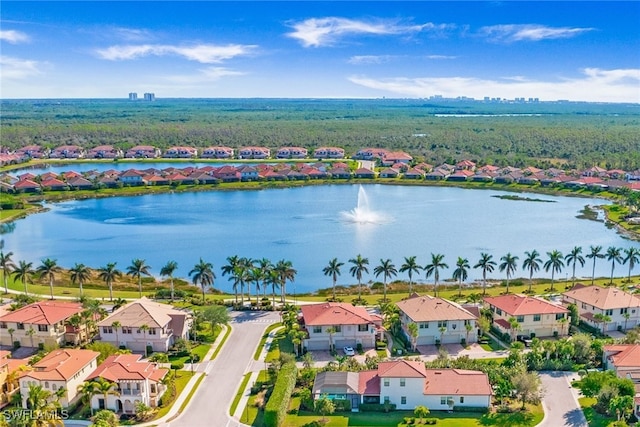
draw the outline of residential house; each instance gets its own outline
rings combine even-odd
[[[266,147],[251,146],[247,147],[244,147],[239,150],[238,155],[239,159],[266,159],[270,157],[271,153],[269,148]]]
[[[92,148],[87,154],[87,158],[103,159],[111,159],[123,157],[124,154],[122,150],[111,145],[102,145]]]
[[[382,159],[385,155],[389,153],[389,150],[381,148],[365,148],[358,151],[354,157],[355,159],[364,160],[369,160]]]
[[[619,378],[628,378],[634,383],[635,389],[634,405],[633,412],[636,417],[640,419],[640,344],[615,344],[603,346],[603,365],[605,369],[614,370]]]
[[[160,149],[152,146],[144,145],[138,145],[126,151],[125,156],[127,158],[156,158],[160,157],[161,153]]]
[[[29,395],[29,386],[37,385],[54,394],[62,388],[65,392],[58,400],[62,407],[67,407],[81,397],[77,389],[95,369],[97,365],[97,359],[100,353],[91,350],[75,349],[58,349],[51,352],[32,366],[33,370],[24,372],[19,381],[23,408],[28,408],[27,403]]]
[[[217,146],[214,147],[208,147],[202,151],[201,158],[209,158],[226,159],[234,157],[234,150],[229,147]]]
[[[82,304],[75,302],[51,301],[33,303],[14,311],[0,316],[0,345],[13,346],[15,341],[24,347],[33,347],[42,345],[53,346],[63,345],[70,339],[66,335],[66,324],[69,318],[84,311]]]
[[[612,331],[617,329],[624,330],[632,328],[640,324],[640,297],[629,293],[615,287],[585,286],[579,284],[563,294],[563,302],[566,304],[575,304],[578,309],[580,315],[580,319],[584,321],[588,324],[601,330],[603,329],[603,324],[595,317],[598,313],[611,319],[604,326],[604,331]]]
[[[49,158],[74,159],[83,158],[85,154],[85,150],[81,147],[76,145],[63,145],[52,150],[49,155]]]
[[[397,163],[401,163],[402,164],[407,165],[413,160],[413,156],[401,151],[396,152],[389,152],[385,153],[381,160],[382,166],[391,166]]]
[[[160,368],[156,363],[141,361],[141,355],[127,354],[109,356],[88,376],[87,380],[102,378],[116,384],[118,395],[109,394],[105,403],[104,395],[97,394],[92,397],[91,407],[96,410],[109,409],[118,413],[135,414],[135,404],[141,402],[150,407],[157,407],[160,399],[166,390],[166,386],[161,382],[168,373],[168,369]]]
[[[308,154],[308,149],[301,147],[281,147],[277,152],[276,157],[279,159],[302,159],[306,158]]]
[[[22,158],[44,158],[48,154],[48,150],[42,147],[35,145],[30,145],[17,149],[15,153]]]
[[[192,322],[191,315],[187,312],[175,309],[169,305],[154,302],[146,298],[142,298],[125,305],[98,323],[100,340],[111,343],[117,347],[124,347],[136,352],[145,352],[146,347],[150,347],[153,352],[167,352],[177,338],[187,339]],[[120,323],[118,327],[113,326],[115,322]]]
[[[455,407],[489,407],[491,403],[492,390],[487,376],[484,372],[455,369],[426,369],[422,361],[396,360],[379,362],[377,370],[354,372],[321,372],[317,374],[312,391],[314,400],[326,395],[329,399],[349,400],[352,409],[358,409],[360,404],[367,403],[381,404],[385,403],[394,404],[398,410],[412,410],[417,406],[422,405],[432,410],[451,410]]]
[[[418,327],[418,335],[416,339],[416,345],[431,345],[439,343],[445,344],[450,343],[460,343],[464,341],[468,344],[477,342],[478,333],[476,325],[477,317],[458,304],[441,298],[414,294],[409,298],[401,301],[396,304],[400,310],[400,319],[403,331],[408,338],[412,339],[408,329],[409,323],[416,323]]]
[[[327,302],[327,303],[303,305],[301,309],[303,326],[307,329],[308,336],[304,341],[304,346],[309,350],[328,350],[332,341],[336,349],[346,346],[351,346],[355,348],[359,343],[364,348],[374,348],[376,339],[376,333],[382,333],[381,327],[376,325],[376,321],[364,307],[345,303]]]
[[[345,153],[344,149],[337,147],[321,147],[314,150],[314,154],[313,157],[317,159],[341,159],[345,157]]]
[[[133,169],[129,169],[120,174],[119,177],[120,182],[126,185],[141,185],[145,184],[143,177],[143,173],[137,170]]]
[[[8,404],[10,396],[9,395],[9,385],[7,380],[9,375],[9,364],[11,352],[6,350],[0,350],[0,408]]]
[[[358,168],[354,173],[354,177],[357,178],[369,179],[373,179],[376,177],[376,173],[374,171],[367,168]]]
[[[168,158],[198,158],[198,150],[193,147],[179,146],[175,146],[166,150],[163,157]]]
[[[557,335],[562,336],[566,335],[568,331],[568,310],[564,307],[536,297],[517,295],[503,295],[492,297],[485,297],[484,302],[486,307],[490,309],[493,315],[493,326],[503,333],[509,333],[514,339],[516,334],[521,334],[533,337],[548,337]],[[517,328],[512,328],[510,318],[515,318],[518,324]]]

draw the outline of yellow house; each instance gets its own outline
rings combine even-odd
[[[533,337],[550,337],[556,334],[560,336],[568,334],[568,310],[564,307],[536,297],[517,295],[502,295],[494,297],[484,297],[484,303],[493,313],[493,324],[498,330],[513,335],[520,334]],[[518,325],[515,329],[509,321],[514,318]]]

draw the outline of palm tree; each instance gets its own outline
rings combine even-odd
[[[535,249],[530,252],[525,252],[525,258],[523,262],[522,269],[528,269],[530,274],[529,281],[529,288],[528,290],[531,294],[532,284],[533,273],[539,271],[542,261],[539,257],[539,253]]]
[[[559,250],[554,250],[550,252],[547,252],[548,260],[544,264],[544,268],[547,273],[551,269],[552,274],[551,281],[551,293],[554,289],[554,278],[555,272],[561,273],[563,266],[564,268],[563,255]]]
[[[456,264],[456,268],[453,273],[453,279],[459,281],[459,296],[463,295],[462,294],[462,281],[466,281],[468,274],[468,270],[470,267],[468,259],[460,257],[458,257]]]
[[[265,286],[265,281],[267,277],[269,272],[273,267],[273,266],[270,260],[266,258],[261,258],[263,259],[258,260],[258,268],[260,269],[261,273],[261,280],[263,281],[262,285],[263,291],[263,297],[266,297],[267,286]]]
[[[83,295],[83,286],[84,282],[90,278],[91,270],[90,268],[81,263],[76,263],[72,269],[70,269],[70,276],[71,280],[74,285],[77,283],[79,284],[80,296],[82,299]]]
[[[117,298],[113,301],[112,312],[118,311],[117,310],[127,304],[127,300],[123,298]]]
[[[104,399],[105,410],[107,408],[108,396],[109,395],[119,396],[118,388],[117,384],[104,379],[105,378],[99,377],[94,381],[95,394],[102,394]]]
[[[279,279],[278,272],[273,269],[267,271],[264,281],[265,289],[269,285],[271,285],[272,291],[272,304],[275,309],[275,302],[276,288],[279,287]]]
[[[54,299],[53,290],[53,285],[55,277],[55,274],[61,271],[60,265],[59,267],[55,259],[47,258],[41,261],[41,265],[36,269],[36,273],[37,273],[42,277],[46,277],[49,282],[51,299]]]
[[[510,277],[514,274],[517,269],[517,263],[518,257],[513,255],[512,256],[510,252],[499,259],[503,262],[499,266],[499,271],[506,271],[507,280],[506,293],[509,294],[509,285]]]
[[[82,399],[90,408],[91,416],[92,418],[94,414],[93,407],[91,403],[92,397],[97,394],[96,387],[96,383],[93,381],[86,381],[77,386],[78,392],[82,395]],[[106,401],[105,404],[106,406]]]
[[[325,276],[331,276],[333,281],[332,292],[332,298],[335,302],[336,296],[335,290],[336,286],[337,278],[341,273],[340,269],[345,263],[339,262],[337,258],[332,258],[327,266],[323,268],[323,272]]]
[[[27,283],[32,283],[32,278],[35,272],[32,268],[32,263],[21,260],[18,265],[13,271],[14,278],[22,282],[24,286],[24,291],[26,296],[28,294]]]
[[[426,265],[424,268],[426,272],[426,278],[429,278],[432,274],[434,277],[434,296],[437,296],[437,292],[439,277],[439,273],[440,269],[448,268],[448,265],[444,261],[444,254],[435,254],[431,253],[431,263]]]
[[[234,280],[233,288],[235,293],[235,302],[238,303],[238,298],[237,287],[239,283],[235,274],[236,273],[236,269],[240,263],[240,258],[238,255],[235,255],[227,257],[227,264],[221,267],[222,275],[223,276],[229,275],[229,280]]]
[[[596,313],[593,317],[595,321],[602,324],[602,335],[605,336],[606,334],[606,324],[612,321],[611,317],[602,313]]]
[[[142,275],[150,276],[149,270],[151,267],[145,263],[145,260],[141,259],[133,259],[131,265],[127,267],[127,274],[134,278],[137,278],[139,291],[139,296],[142,297],[142,292],[141,279]]]
[[[286,296],[286,284],[287,280],[293,282],[298,271],[294,269],[291,261],[284,260],[280,260],[275,264],[274,271],[278,273],[281,295],[281,302],[284,303]]]
[[[175,271],[178,267],[177,261],[170,260],[161,268],[160,273],[161,276],[168,276],[170,279],[170,298],[173,303],[174,300],[174,286],[173,275]]]
[[[209,286],[213,287],[214,283],[215,275],[212,264],[204,261],[201,257],[200,260],[188,274],[192,278],[192,282],[197,285],[199,284],[202,289],[202,293],[203,303],[205,300],[205,287]]]
[[[409,279],[409,295],[413,294],[412,293],[412,277],[413,273],[418,274],[422,267],[417,264],[416,260],[416,256],[404,257],[404,262],[401,266],[399,270],[401,273],[407,272]]]
[[[582,247],[576,246],[565,256],[565,261],[567,262],[567,266],[572,265],[572,286],[574,286],[576,277],[575,274],[576,264],[579,263],[583,267],[585,263],[585,259],[582,255]]]
[[[6,295],[8,292],[8,277],[16,267],[12,260],[13,252],[7,252],[6,254],[0,250],[0,268],[3,272],[3,279],[4,283],[5,293]]]
[[[628,283],[631,283],[631,273],[636,264],[640,261],[640,249],[633,247],[629,247],[631,248],[624,249],[625,256],[623,261],[624,265],[628,263],[629,267],[628,272]]]
[[[611,271],[610,283],[613,283],[613,276],[616,262],[617,263],[622,263],[621,249],[612,246],[607,249],[606,256],[607,261],[611,261],[612,264]]]
[[[143,338],[145,346],[145,357],[148,357],[148,347],[149,347],[146,340],[146,334],[148,330],[149,332],[150,327],[146,324],[144,324],[139,327],[139,328],[143,333]]]
[[[14,341],[13,334],[15,331],[15,329],[9,327],[7,331],[10,336],[10,339],[11,345],[14,345]]]
[[[596,260],[599,258],[603,258],[606,256],[605,255],[601,253],[602,249],[602,246],[598,245],[599,246],[590,246],[590,253],[585,256],[588,258],[593,259],[592,278],[591,285],[595,284],[594,283],[595,274]]]
[[[254,283],[256,287],[256,306],[259,302],[260,291],[261,287],[261,282],[264,276],[262,270],[259,266],[253,265],[247,270],[247,281],[250,290],[251,283]],[[250,302],[250,295],[249,300]]]
[[[32,349],[33,348],[35,347],[33,339],[33,335],[35,335],[36,331],[34,330],[32,326],[27,330],[26,329],[25,334],[29,336],[31,345]]]
[[[117,263],[113,262],[114,263],[109,263],[105,266],[98,269],[98,277],[106,283],[109,289],[110,301],[113,301],[112,286],[114,280],[122,276],[122,273],[115,268]]]
[[[475,264],[473,268],[481,268],[483,275],[483,296],[486,295],[486,284],[487,286],[486,276],[488,272],[492,273],[496,265],[496,262],[492,260],[493,256],[487,253],[480,253],[480,258],[477,264]]]
[[[362,257],[359,253],[355,258],[349,259],[349,263],[353,264],[349,270],[351,275],[358,280],[358,300],[361,300],[361,282],[363,273],[369,273],[367,265],[369,264],[368,258]]]
[[[392,259],[385,259],[387,260],[380,259],[380,264],[374,268],[374,273],[378,278],[382,273],[383,277],[383,300],[387,302],[387,281],[388,279],[397,275],[397,270],[391,260]]]
[[[116,336],[116,347],[120,349],[119,334],[118,329],[122,326],[121,322],[120,322],[116,320],[111,325],[111,326],[115,332]]]

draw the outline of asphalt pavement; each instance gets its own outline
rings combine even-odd
[[[578,391],[571,387],[571,382],[577,374],[570,372],[565,372],[553,371],[551,372],[540,372],[541,381],[545,392],[542,402],[545,414],[543,421],[536,427],[560,427],[564,426],[575,427],[587,427],[588,424],[580,407],[578,401]]]

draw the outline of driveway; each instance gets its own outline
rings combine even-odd
[[[570,372],[563,372],[553,371],[551,372],[540,372],[541,381],[545,392],[542,402],[545,414],[543,421],[536,427],[559,427],[563,426],[578,427],[587,427],[588,425],[577,400],[578,396],[578,391],[572,388],[570,383],[577,374]]]
[[[249,371],[253,361],[253,355],[266,327],[270,324],[280,321],[279,312],[246,311],[244,312],[232,312],[231,333],[215,360],[203,363],[206,376],[198,388],[185,411],[178,418],[162,425],[173,427],[208,427],[212,426],[221,427],[242,425],[229,416],[229,408],[245,373]]]

